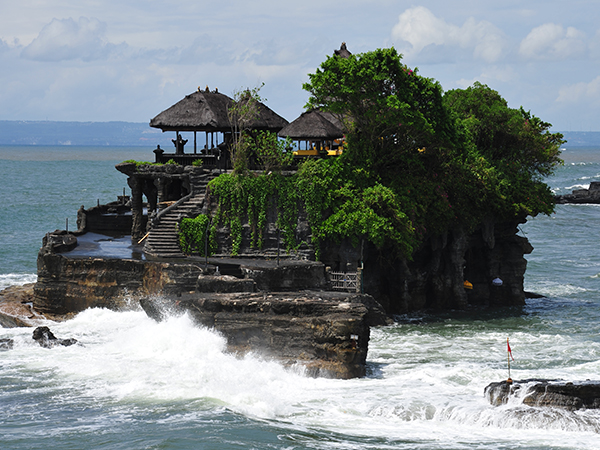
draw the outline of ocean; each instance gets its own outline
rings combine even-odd
[[[527,258],[526,289],[547,297],[529,300],[525,307],[463,312],[417,313],[398,317],[393,325],[373,328],[368,355],[368,375],[363,379],[339,380],[307,377],[299,367],[286,368],[261,358],[260,353],[239,357],[226,353],[224,339],[213,331],[195,326],[185,315],[157,324],[138,309],[116,312],[103,309],[88,309],[67,322],[47,324],[58,338],[77,338],[78,346],[43,349],[31,339],[31,328],[0,329],[0,338],[14,339],[14,349],[0,352],[0,449],[9,449],[375,449],[457,449],[500,450],[593,449],[600,444],[600,410],[569,411],[529,407],[515,401],[500,407],[490,406],[482,393],[487,384],[507,378],[506,338],[510,338],[513,356],[512,379],[541,378],[573,380],[600,379],[600,205],[558,205],[554,215],[535,217],[519,228],[535,248]],[[0,217],[0,287],[35,281],[36,255],[45,232],[74,227],[77,208],[115,200],[126,186],[126,177],[115,170],[113,165],[125,159],[152,160],[151,149],[104,147],[0,147],[0,178],[4,195]],[[600,148],[567,148],[563,155],[566,162],[547,183],[558,193],[566,193],[600,179]]]

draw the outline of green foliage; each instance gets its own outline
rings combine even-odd
[[[292,146],[291,139],[288,138],[284,140],[278,138],[276,133],[265,131],[258,131],[254,136],[251,147],[257,158],[259,164],[263,166],[265,173],[273,171],[279,171],[292,164],[294,156],[292,151],[288,150]]]
[[[454,129],[451,119],[442,103],[442,89],[438,82],[417,75],[417,71],[402,64],[400,55],[392,48],[378,50],[344,58],[337,56],[329,57],[314,74],[309,75],[310,81],[302,86],[311,94],[306,108],[321,108],[347,118],[348,138],[348,147],[344,154],[352,163],[382,172],[390,171],[402,161],[404,153],[425,147],[431,150],[446,145],[454,139]]]
[[[482,162],[480,170],[487,175],[487,181],[481,192],[490,202],[488,209],[498,216],[550,214],[553,210],[553,196],[547,185],[542,182],[543,178],[553,173],[554,168],[562,162],[560,158],[560,145],[564,142],[560,133],[549,133],[550,124],[542,121],[522,108],[516,109],[509,108],[507,102],[498,93],[487,86],[476,82],[473,86],[466,89],[449,91],[444,97],[444,102],[457,118],[457,127],[464,137],[467,160],[479,158]]]
[[[345,164],[341,158],[332,159],[310,160],[303,163],[298,174],[297,186],[309,217],[313,239],[318,251],[319,244],[326,239],[338,241],[348,237],[356,246],[361,238],[370,241],[382,250],[386,245],[404,255],[410,255],[416,243],[415,234],[410,219],[402,210],[402,202],[395,192],[377,181],[374,177],[362,168],[353,167]]]
[[[170,159],[164,164],[167,165],[179,165],[179,163],[172,159]]]
[[[345,121],[346,137],[344,153],[336,159],[306,160],[295,175],[284,177],[278,171],[292,157],[285,149],[288,144],[267,133],[250,133],[243,125],[252,116],[259,89],[243,91],[237,98],[232,112],[238,132],[233,150],[240,156],[233,174],[219,176],[208,185],[219,203],[216,221],[230,227],[234,255],[240,252],[242,223],[247,219],[252,231],[251,246],[261,248],[267,213],[271,205],[277,208],[277,225],[283,231],[288,250],[296,248],[295,233],[299,204],[307,211],[316,250],[326,240],[350,239],[356,245],[362,240],[369,241],[386,254],[409,257],[426,237],[443,234],[455,227],[470,231],[486,217],[510,220],[553,211],[554,204],[550,190],[542,181],[560,162],[559,151],[563,135],[549,132],[550,125],[522,109],[511,109],[498,93],[479,83],[465,90],[453,90],[444,95],[439,84],[402,64],[400,55],[393,49],[381,49],[345,58],[329,57],[303,87],[311,94],[307,106],[332,112]],[[254,154],[265,167],[265,175],[256,176],[248,171],[248,159]]]
[[[516,109],[509,108],[506,101],[495,91],[485,85],[475,82],[473,86],[463,90],[450,90],[444,97],[444,102],[456,115],[469,143],[475,148],[477,152],[494,164],[516,163],[516,167],[530,177],[538,178],[550,175],[556,165],[561,162],[559,158],[560,146],[563,142],[561,133],[552,134],[548,131],[551,125],[542,121],[522,108]]]
[[[228,110],[228,114],[232,129],[232,141],[230,145],[230,151],[233,168],[235,173],[246,173],[248,170],[248,165],[252,143],[252,139],[249,128],[251,122],[257,118],[259,113],[258,104],[263,100],[258,93],[264,84],[260,86],[252,89],[247,88],[240,91],[234,92],[232,104]]]
[[[192,164],[195,167],[202,167],[203,165],[203,160],[201,159],[197,159],[193,161]]]
[[[289,252],[297,247],[295,232],[298,215],[298,199],[294,184],[294,177],[288,177],[275,173],[261,175],[232,173],[222,175],[212,180],[209,184],[210,195],[218,198],[218,207],[216,215],[216,222],[229,227],[232,241],[232,255],[238,255],[241,248],[242,240],[242,227],[243,221],[247,220],[251,230],[251,247],[260,249],[263,245],[263,236],[267,222],[267,215],[269,208],[273,206],[277,207],[277,225],[283,232],[285,246]],[[277,202],[274,205],[269,202],[273,199]]]
[[[178,234],[180,247],[185,254],[199,253],[201,256],[210,256],[216,249],[216,227],[210,224],[211,220],[209,216],[202,214],[193,219],[189,218],[185,218],[180,221]],[[207,236],[208,238],[208,255],[206,253]]]
[[[155,163],[144,161],[138,161],[131,159],[133,160],[126,160],[122,162],[125,163],[132,163],[136,164],[136,169],[141,166],[144,165],[156,166],[163,165],[160,163]]]
[[[345,58],[329,57],[303,87],[310,93],[308,108],[321,108],[346,119],[346,150],[337,163],[312,162],[304,164],[301,171],[301,192],[306,201],[314,237],[321,239],[336,237],[364,238],[408,256],[419,242],[429,235],[442,234],[457,225],[469,231],[484,218],[493,216],[501,220],[553,212],[552,192],[540,179],[551,173],[560,161],[558,155],[563,136],[548,133],[549,125],[522,109],[510,109],[498,93],[477,83],[471,89],[451,91],[444,96],[439,84],[402,64],[400,55],[393,49],[381,49]]]

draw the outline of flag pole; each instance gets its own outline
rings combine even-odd
[[[509,342],[509,338],[507,338],[507,355],[508,371],[508,375],[507,384],[512,384],[513,380],[512,382],[510,367],[510,360],[512,356],[512,354]]]

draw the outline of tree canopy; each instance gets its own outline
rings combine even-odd
[[[550,125],[522,108],[514,109],[493,89],[478,83],[466,89],[456,89],[444,93],[439,83],[404,65],[399,54],[392,48],[341,57],[336,55],[327,58],[303,86],[311,94],[306,108],[318,108],[338,116],[345,128],[344,152],[340,157],[306,160],[295,175],[285,176],[277,170],[287,165],[291,155],[274,135],[242,133],[234,144],[235,171],[230,175],[225,174],[210,182],[210,190],[220,200],[216,222],[225,222],[231,228],[233,253],[239,252],[243,217],[247,219],[252,231],[252,245],[260,248],[270,198],[277,199],[277,226],[284,232],[287,249],[296,248],[295,229],[299,203],[307,211],[318,257],[319,244],[326,240],[349,239],[356,244],[361,240],[368,240],[388,256],[410,257],[424,240],[456,228],[469,232],[484,220],[521,221],[528,215],[550,214],[554,207],[553,194],[543,181],[561,162],[559,157],[562,134],[549,132]],[[257,92],[246,90],[237,99],[232,113],[239,121],[238,131],[244,131],[244,118],[252,115]],[[251,152],[268,169],[261,175],[248,172],[246,163]],[[191,239],[190,246],[199,246],[203,239]]]
[[[522,108],[512,109],[496,91],[478,83],[468,89],[443,92],[439,83],[402,64],[400,55],[392,48],[342,57],[335,55],[327,58],[303,86],[310,94],[307,108],[320,108],[338,115],[345,122],[347,146],[340,159],[306,162],[300,173],[306,195],[310,195],[310,186],[318,187],[322,216],[311,224],[322,237],[366,238],[382,247],[387,242],[406,256],[427,236],[443,233],[456,226],[471,229],[488,216],[501,220],[511,220],[553,211],[553,199],[548,186],[541,181],[560,163],[559,151],[563,135],[548,132],[550,126]],[[380,220],[379,229],[386,231],[377,240],[371,230]],[[371,213],[378,217],[367,220]]]

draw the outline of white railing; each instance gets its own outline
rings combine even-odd
[[[331,284],[332,289],[337,290],[341,290],[353,292],[360,292],[360,278],[358,272],[329,272],[329,280]]]

